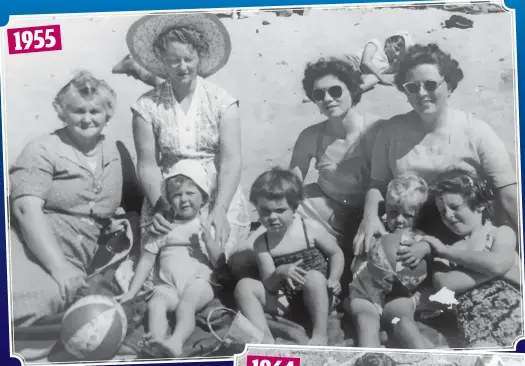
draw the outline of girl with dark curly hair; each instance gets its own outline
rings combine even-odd
[[[485,347],[509,347],[523,332],[523,324],[521,304],[519,257],[515,250],[517,239],[516,235],[510,227],[505,225],[497,226],[493,224],[491,210],[492,194],[483,180],[473,174],[458,170],[441,174],[434,188],[435,200],[443,222],[451,231],[460,236],[460,240],[451,245],[444,245],[441,240],[431,236],[424,236],[423,240],[429,243],[436,258],[434,267],[433,280],[437,290],[445,287],[457,293],[457,319],[460,332],[464,342],[462,346],[466,348]]]
[[[397,175],[409,172],[419,175],[430,185],[434,183],[438,175],[451,169],[457,168],[476,174],[487,181],[495,196],[496,209],[500,213],[494,216],[506,220],[514,229],[518,229],[517,176],[505,146],[490,125],[472,114],[451,108],[448,101],[464,76],[458,62],[436,44],[416,44],[410,48],[400,63],[395,79],[396,87],[406,95],[413,110],[404,114],[397,115],[382,123],[373,147],[369,190],[367,194],[364,216],[354,241],[355,254],[367,252],[374,236],[386,232],[380,219],[379,206],[384,200],[383,195],[389,181]],[[422,213],[420,229],[448,244],[455,242],[459,238],[442,224],[435,204],[430,203]]]
[[[303,130],[296,141],[289,168],[297,173],[303,181],[306,177],[313,159],[318,175],[317,181],[304,187],[305,198],[298,210],[299,214],[319,222],[327,231],[339,240],[345,255],[346,262],[350,264],[351,242],[344,238],[351,238],[357,227],[354,223],[360,222],[368,182],[370,167],[370,159],[378,118],[370,114],[359,115],[354,108],[360,101],[362,93],[360,86],[360,73],[348,62],[335,58],[327,58],[308,65],[304,73],[303,86],[307,96],[315,103],[326,119]],[[348,283],[350,279],[347,272],[342,279],[342,283]]]

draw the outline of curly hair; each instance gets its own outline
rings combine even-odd
[[[167,29],[157,37],[153,45],[154,50],[157,56],[161,57],[165,54],[168,44],[172,42],[177,42],[187,44],[193,46],[200,57],[208,52],[209,46],[202,33],[190,26],[185,26],[183,27],[176,27]]]
[[[315,81],[322,77],[329,75],[332,75],[336,77],[344,83],[348,89],[352,98],[352,105],[354,106],[358,104],[361,98],[362,92],[360,87],[361,79],[361,73],[353,68],[352,65],[347,62],[337,58],[322,58],[314,63],[308,63],[304,73],[304,77],[302,82],[304,91],[309,99],[312,100],[312,94]]]
[[[432,188],[433,197],[439,197],[447,193],[458,194],[465,200],[471,210],[474,210],[480,208],[484,208],[483,215],[483,219],[490,219],[493,213],[493,193],[485,181],[475,174],[459,169],[452,169],[440,175]]]
[[[395,76],[395,84],[398,90],[404,92],[403,85],[406,81],[406,76],[408,72],[417,66],[424,64],[429,64],[436,65],[440,73],[444,78],[451,92],[453,92],[457,87],[459,83],[463,78],[463,71],[459,66],[459,62],[451,57],[451,55],[442,51],[440,47],[434,43],[425,45],[417,44],[407,49],[407,52],[401,60],[399,66],[398,71]]]
[[[91,100],[96,96],[101,96],[104,109],[105,109],[108,121],[113,117],[116,107],[116,99],[117,99],[115,91],[103,80],[95,78],[89,71],[81,70],[63,87],[60,90],[57,94],[53,102],[53,106],[61,119],[66,106],[65,103],[66,97],[71,94],[75,94],[86,100]]]
[[[395,177],[388,185],[385,199],[387,206],[407,206],[419,209],[426,203],[429,195],[429,189],[426,181],[422,178],[414,174],[405,174]]]
[[[249,199],[252,204],[256,206],[260,198],[265,198],[271,200],[279,200],[284,198],[292,209],[296,210],[303,198],[303,190],[301,181],[292,171],[279,167],[275,167],[263,173],[256,179],[251,188]]]

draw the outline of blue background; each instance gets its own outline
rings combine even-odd
[[[64,13],[103,12],[134,11],[171,10],[181,9],[228,8],[275,6],[293,6],[327,4],[372,3],[378,1],[366,0],[328,1],[319,2],[304,0],[299,1],[289,0],[285,2],[277,0],[256,1],[242,0],[233,1],[217,0],[178,0],[177,2],[168,0],[157,0],[153,2],[149,0],[120,1],[114,0],[110,1],[104,0],[78,1],[44,1],[40,0],[26,1],[14,1],[4,0],[0,10],[0,25],[4,26],[8,23],[10,15],[49,14]],[[517,66],[518,72],[518,90],[525,90],[525,76],[519,77],[519,70],[525,70],[525,0],[505,0],[504,3],[508,8],[516,10],[517,54],[518,62]],[[0,302],[0,319],[0,364],[18,365],[21,363],[16,359],[10,359],[9,344],[10,340],[7,295],[7,269],[3,266],[4,270],[0,272],[5,302]],[[233,366],[233,361],[216,361],[218,362],[176,363],[178,365],[189,365],[198,366],[202,365],[225,366]],[[525,341],[521,341],[517,346],[517,352],[525,353]],[[525,105],[525,93],[518,93],[519,105]],[[0,251],[0,263],[6,263],[6,251]],[[0,222],[4,222],[5,201],[1,201],[4,206],[0,212]],[[520,130],[520,141],[525,141],[525,130]],[[422,3],[422,0],[414,0],[407,4]],[[1,231],[5,241],[5,230],[2,225]],[[522,172],[525,167],[525,161],[521,160]],[[390,0],[391,3],[399,3],[402,1]],[[1,189],[5,189],[2,181],[0,181]],[[0,163],[3,172],[3,159]],[[172,363],[163,363],[167,365]]]

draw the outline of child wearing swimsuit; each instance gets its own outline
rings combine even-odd
[[[276,313],[281,293],[287,298],[290,312],[294,313],[303,306],[312,326],[310,345],[327,345],[327,326],[331,300],[341,292],[340,280],[344,265],[344,256],[335,239],[318,223],[302,218],[295,212],[302,198],[302,181],[290,171],[280,168],[273,168],[257,178],[251,189],[250,200],[257,209],[260,221],[267,231],[255,240],[254,247],[260,276],[260,280],[245,278],[238,282],[235,291],[235,298],[243,315],[264,333],[263,343],[274,343],[274,339],[269,329],[264,312]]]

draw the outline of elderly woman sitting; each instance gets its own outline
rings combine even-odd
[[[99,238],[116,223],[111,219],[118,213],[122,195],[123,175],[120,153],[115,143],[104,137],[102,131],[115,112],[116,95],[109,85],[86,72],[81,72],[59,91],[53,104],[64,127],[39,137],[28,143],[10,170],[10,195],[12,227],[9,234],[13,322],[15,326],[29,325],[41,318],[64,310],[71,302],[86,280],[87,272],[97,251]]]

